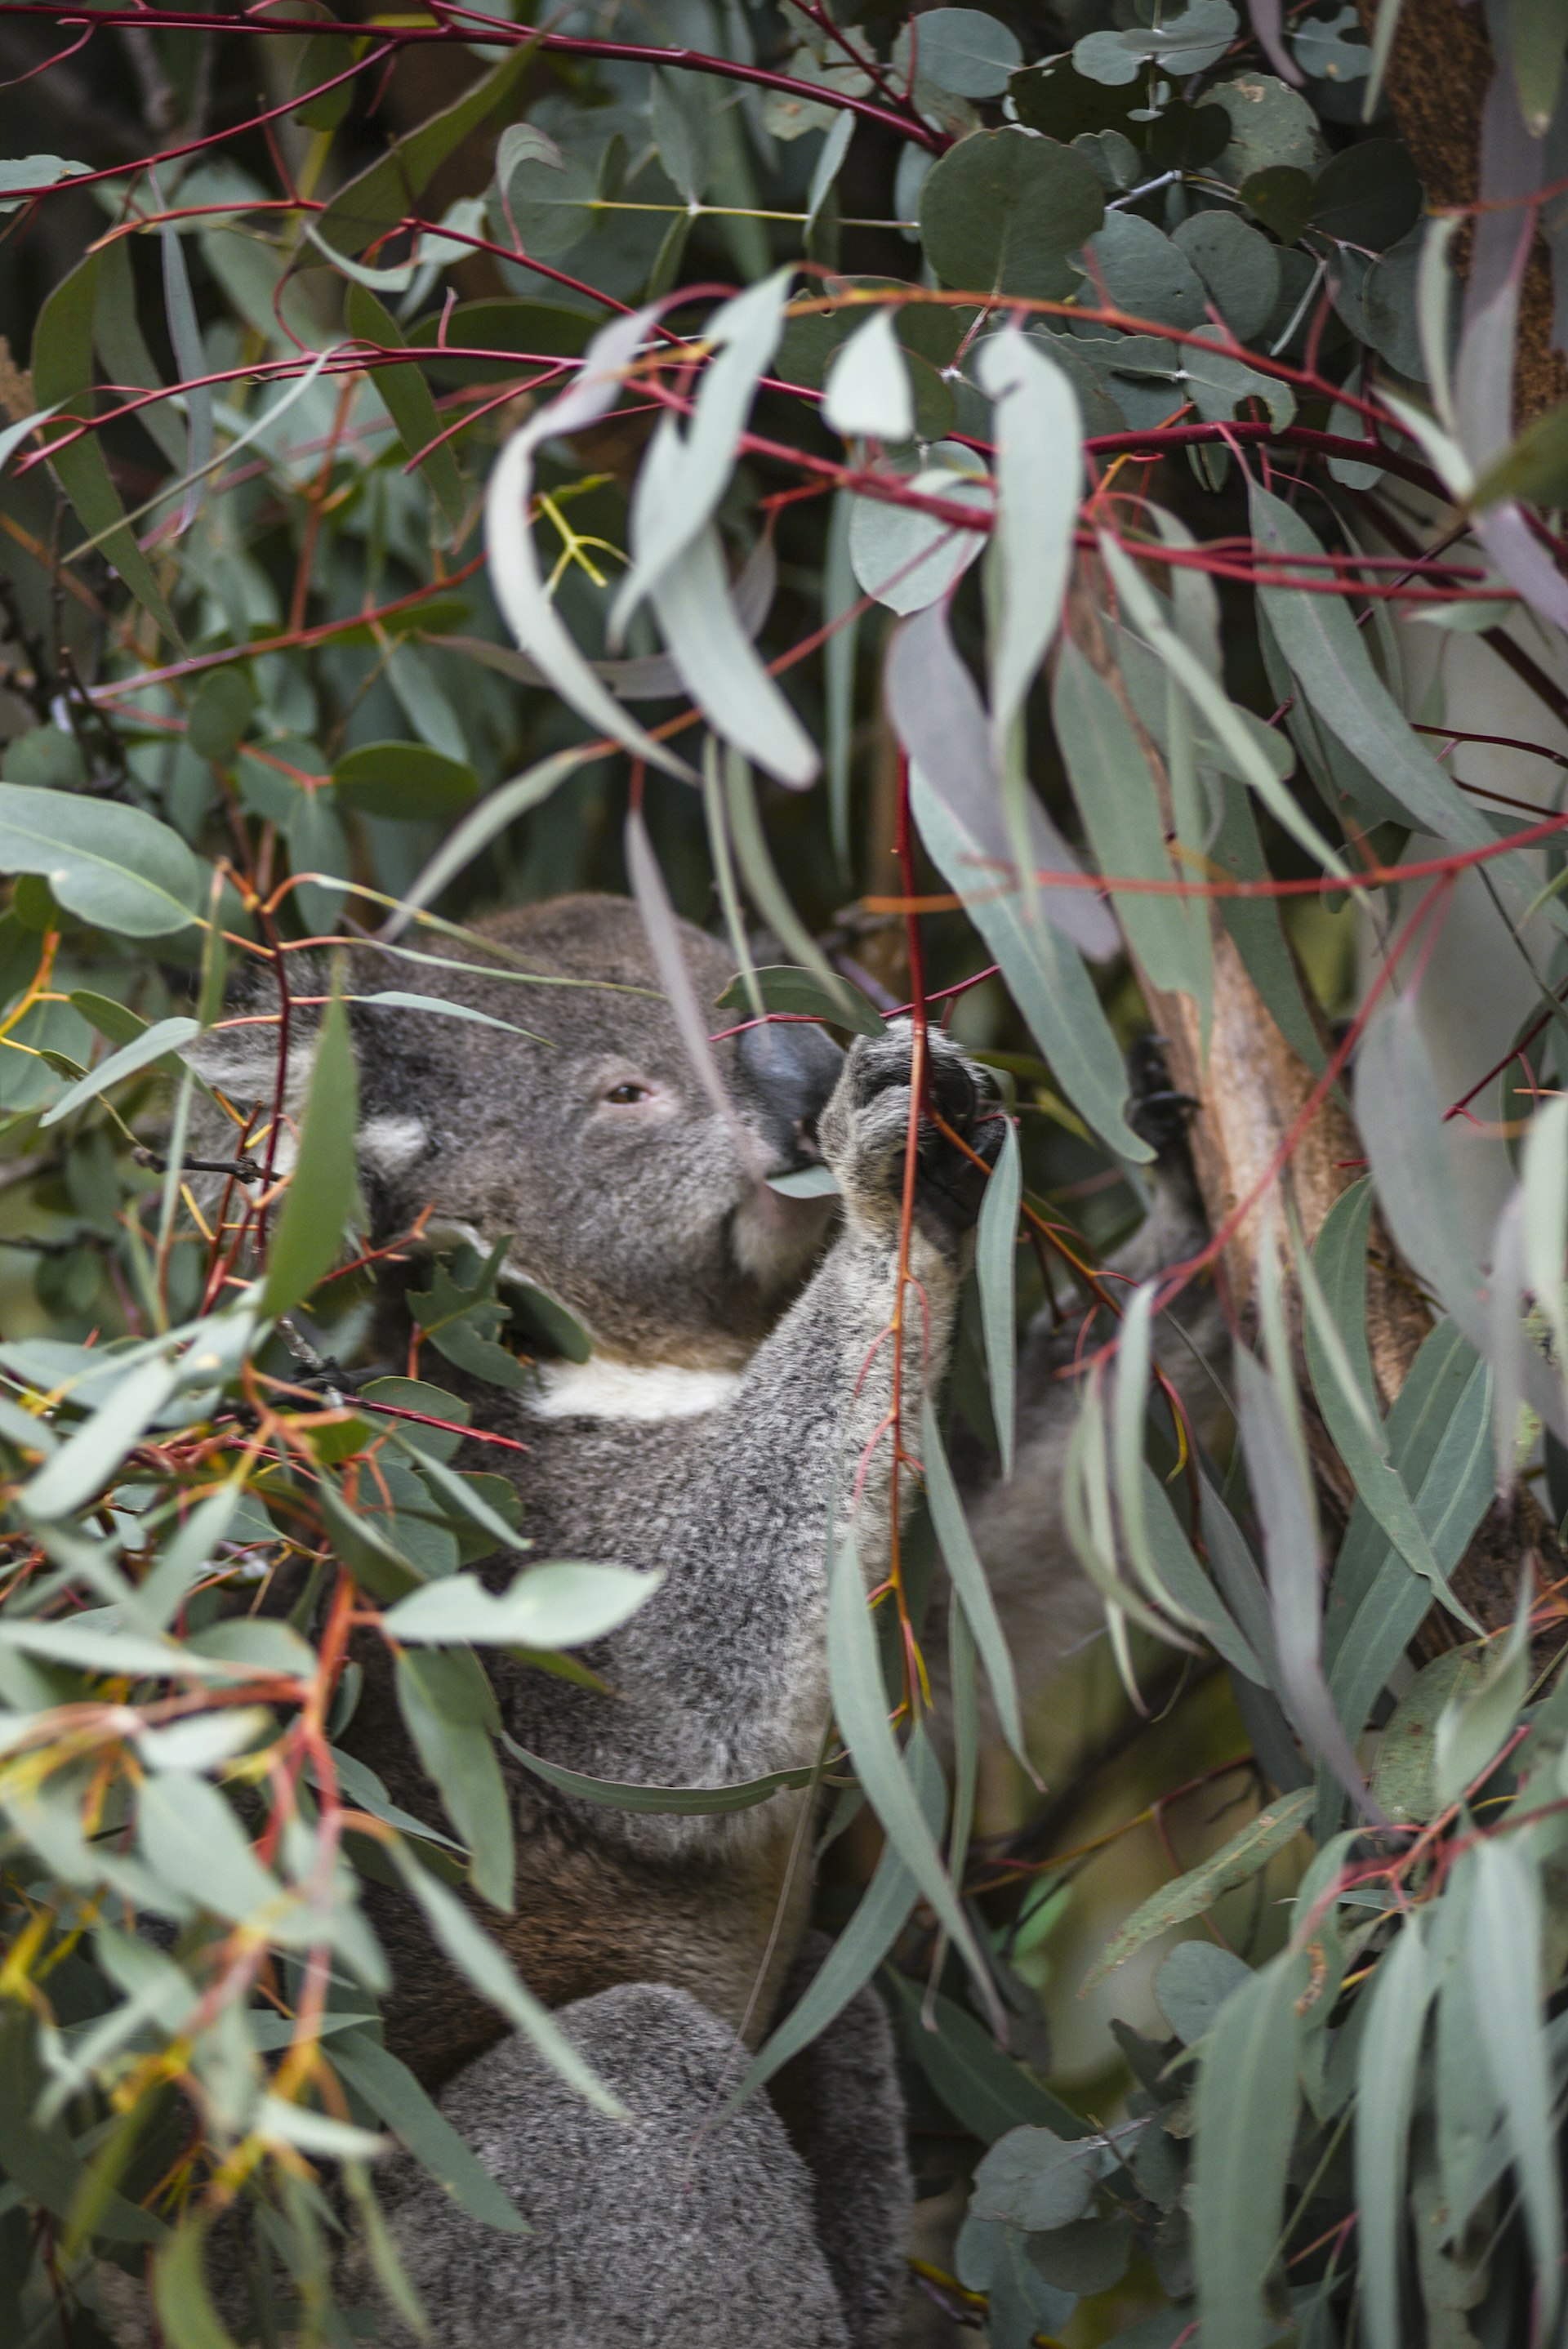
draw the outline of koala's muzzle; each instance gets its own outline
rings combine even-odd
[[[769,1137],[790,1162],[815,1154],[816,1123],[834,1089],[843,1064],[843,1054],[819,1026],[804,1022],[771,1021],[744,1030],[738,1041],[738,1058],[745,1092],[753,1106],[761,1111],[768,1123]]]

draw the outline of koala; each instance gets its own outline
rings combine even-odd
[[[563,1306],[590,1335],[588,1360],[545,1359],[516,1394],[438,1366],[481,1426],[525,1444],[523,1454],[470,1445],[460,1464],[504,1469],[519,1488],[531,1554],[659,1568],[663,1584],[623,1628],[583,1653],[603,1688],[584,1687],[496,1653],[487,1660],[500,1723],[518,1745],[592,1777],[667,1785],[718,1785],[814,1763],[829,1720],[824,1627],[828,1557],[851,1532],[869,1591],[886,1578],[891,1528],[894,1306],[911,1110],[908,1028],[839,1049],[810,1024],[752,1027],[714,1047],[728,1104],[710,1099],[688,1061],[632,904],[582,895],[511,912],[480,925],[485,943],[422,963],[419,990],[479,1010],[495,1026],[366,1000],[408,974],[367,946],[352,958],[362,1184],[377,1237],[422,1226],[434,1244],[507,1245],[501,1273]],[[633,2120],[593,2112],[443,1960],[402,1895],[372,1885],[368,1905],[394,1969],[385,2033],[531,2220],[528,2238],[499,2237],[469,2220],[410,2162],[383,2173],[401,2256],[451,2348],[880,2349],[903,2298],[910,2191],[891,2037],[880,2002],[867,1991],[749,2106],[718,2116],[752,2050],[810,1982],[810,1805],[803,1791],[725,1816],[641,1815],[581,1804],[505,1759],[521,1879],[514,1910],[484,1920]],[[1024,1348],[1019,1466],[1006,1487],[977,1459],[964,1464],[972,1517],[1026,1653],[1061,1651],[1088,1621],[1057,1526],[1060,1458],[1071,1409],[1063,1340],[1038,1330]],[[942,1383],[984,1171],[1005,1131],[986,1076],[938,1032],[928,1037],[931,1099],[973,1157],[921,1118],[901,1380],[906,1427]],[[439,1806],[403,1728],[385,1642],[362,1643],[363,1694],[342,1742],[375,1769],[403,1809],[438,1824]],[[276,1076],[271,1030],[217,1030],[201,1072],[239,1107],[267,1109]],[[712,1006],[732,972],[720,945],[684,925],[681,945],[699,1003]],[[783,1196],[768,1179],[820,1158],[837,1179],[838,1199]],[[400,1343],[407,1336],[395,1278],[385,1310]],[[1159,1235],[1181,1252],[1184,1206]]]
[[[910,1122],[911,1035],[899,1025],[841,1053],[814,1026],[769,1025],[715,1046],[728,1106],[711,1101],[689,1065],[632,904],[578,896],[484,923],[488,968],[428,961],[417,984],[504,1025],[353,1003],[363,1182],[375,1233],[396,1236],[423,1215],[434,1240],[506,1241],[505,1272],[564,1306],[592,1339],[587,1361],[547,1361],[515,1395],[438,1367],[482,1426],[526,1444],[524,1454],[470,1446],[464,1465],[504,1466],[520,1489],[531,1553],[659,1568],[662,1585],[622,1629],[582,1652],[602,1690],[498,1655],[487,1659],[500,1723],[520,1746],[593,1777],[677,1786],[728,1784],[815,1763],[829,1723],[824,1623],[829,1557],[851,1533],[869,1591],[888,1574],[894,1305]],[[451,2344],[875,2349],[901,2302],[910,2195],[891,2041],[880,2002],[864,1993],[764,2097],[721,2122],[718,2113],[753,2049],[810,1978],[810,1801],[802,1790],[727,1816],[639,1815],[574,1802],[508,1760],[521,1876],[514,1911],[484,1920],[634,2120],[607,2122],[562,2084],[439,1956],[403,1897],[372,1887],[370,1909],[394,1970],[386,2034],[516,2198],[535,2230],[521,2241],[475,2226],[410,2165],[387,2178],[403,2259]],[[905,1424],[944,1377],[970,1229],[1003,1126],[984,1074],[936,1033],[929,1038],[930,1098],[982,1164],[920,1121],[902,1377]],[[363,1642],[364,1691],[343,1740],[414,1816],[440,1816],[400,1718],[385,1642]],[[218,1030],[201,1072],[239,1107],[271,1100],[273,1030]],[[681,942],[699,1001],[712,1006],[731,974],[727,952],[690,927]],[[781,1196],[767,1179],[820,1158],[837,1177],[838,1200]],[[407,979],[369,947],[353,957],[356,999]],[[485,1569],[510,1580],[515,1555]]]

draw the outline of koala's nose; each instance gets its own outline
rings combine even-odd
[[[842,1066],[843,1054],[819,1026],[806,1022],[770,1021],[744,1030],[738,1040],[738,1058],[748,1091],[775,1130],[779,1145],[791,1158],[799,1154],[803,1142],[814,1140],[816,1122],[832,1092]]]

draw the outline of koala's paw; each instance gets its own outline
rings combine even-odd
[[[822,1154],[836,1176],[851,1219],[886,1234],[897,1231],[902,1210],[908,1141],[913,1033],[909,1022],[900,1019],[882,1037],[857,1039],[818,1128]],[[942,1119],[988,1167],[1000,1149],[1006,1128],[988,1072],[967,1061],[939,1030],[927,1032],[928,1101]],[[931,1115],[922,1114],[919,1128],[915,1199],[923,1224],[953,1237],[969,1228],[977,1213],[986,1180],[983,1168],[943,1133]]]

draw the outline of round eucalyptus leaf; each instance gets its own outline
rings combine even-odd
[[[1361,286],[1361,306],[1367,342],[1398,373],[1415,382],[1426,381],[1426,366],[1417,326],[1416,283],[1425,231],[1418,227],[1380,255],[1368,270]]]
[[[1292,36],[1296,61],[1308,77],[1346,85],[1366,79],[1371,68],[1371,48],[1364,37],[1357,11],[1346,1],[1333,18],[1307,17],[1298,23]]]
[[[1114,129],[1076,134],[1071,143],[1089,161],[1108,195],[1119,195],[1132,188],[1142,174],[1143,161],[1139,150],[1123,132]]]
[[[899,36],[892,53],[895,69],[906,69],[912,56],[918,81],[973,100],[997,98],[1006,90],[1010,77],[1024,62],[1017,37],[1008,26],[981,10],[960,7],[938,7],[917,15]]]
[[[339,760],[332,771],[337,800],[367,814],[400,821],[441,820],[458,812],[477,795],[479,785],[474,771],[466,763],[420,743],[387,741],[359,746]]]
[[[1182,250],[1151,222],[1129,211],[1108,213],[1103,228],[1088,241],[1084,252],[1103,282],[1109,304],[1137,317],[1182,328],[1194,328],[1205,323],[1205,289],[1194,267]]]
[[[1146,126],[1148,161],[1153,170],[1196,171],[1213,161],[1223,150],[1232,137],[1231,118],[1224,109],[1205,101],[1194,106],[1178,98],[1168,103]]]
[[[1253,173],[1281,165],[1309,172],[1317,167],[1323,151],[1315,117],[1305,98],[1275,76],[1253,71],[1214,87],[1207,100],[1222,107],[1230,117],[1233,134],[1216,161],[1217,175],[1237,188]]]
[[[12,740],[5,747],[2,771],[6,781],[48,789],[80,790],[88,783],[88,769],[76,736],[50,724],[30,729]]]
[[[985,542],[985,532],[963,529],[935,515],[860,496],[851,503],[849,533],[850,563],[861,589],[897,614],[919,611],[941,597],[979,554]],[[989,481],[969,450],[954,450],[960,463],[932,463],[912,475],[907,484],[913,491],[950,503],[988,511],[993,498]]]
[[[1153,1994],[1170,2026],[1185,2045],[1191,2045],[1207,2035],[1225,2001],[1251,1977],[1251,1970],[1234,1953],[1206,1941],[1191,1940],[1179,1943],[1162,1962],[1155,1977]]]
[[[1130,115],[1142,95],[1136,87],[1106,85],[1078,72],[1068,58],[1057,58],[1045,65],[1025,68],[1012,76],[1007,91],[1020,123],[1065,144],[1080,133],[1113,128],[1128,129]],[[1229,118],[1225,117],[1224,136],[1229,138]]]
[[[1400,241],[1416,224],[1423,211],[1422,191],[1412,162],[1403,145],[1394,139],[1364,140],[1334,155],[1318,173],[1314,190],[1310,225],[1341,242],[1381,253]]]
[[[498,189],[501,234],[507,235],[507,215],[529,257],[552,260],[570,251],[587,233],[596,216],[590,207],[596,194],[595,172],[574,156],[562,156],[559,163],[540,154],[524,154]]]
[[[1311,220],[1315,193],[1312,180],[1305,171],[1290,165],[1273,165],[1252,173],[1242,181],[1239,192],[1250,210],[1286,245],[1294,245]]]
[[[190,748],[204,760],[225,765],[231,762],[256,704],[252,682],[242,668],[233,666],[214,670],[203,679],[195,695],[188,719],[186,738]]]
[[[1216,210],[1194,214],[1172,232],[1171,241],[1192,265],[1231,331],[1243,343],[1251,342],[1267,324],[1278,297],[1281,281],[1278,248],[1231,212]]]
[[[1154,65],[1181,78],[1208,69],[1222,58],[1238,29],[1238,18],[1228,0],[1192,0],[1183,12],[1151,28],[1139,26],[1118,31],[1096,31],[1078,38],[1073,48],[1073,64],[1080,74],[1112,86],[1132,82]]]
[[[940,371],[952,363],[974,313],[913,303],[894,314],[894,332],[907,368],[914,407],[914,435],[923,442],[938,441],[953,429],[955,396]],[[821,388],[833,357],[865,315],[848,307],[841,311],[788,318],[779,347],[774,373],[785,382]],[[902,281],[871,276],[824,280],[823,291],[836,294],[849,287],[893,288]]]
[[[926,255],[940,278],[947,285],[1026,296],[1064,298],[1076,282],[1066,258],[1097,231],[1104,216],[1103,194],[1098,177],[1083,155],[1053,140],[1006,129],[975,134],[949,150],[929,172],[921,193],[920,227]]]

